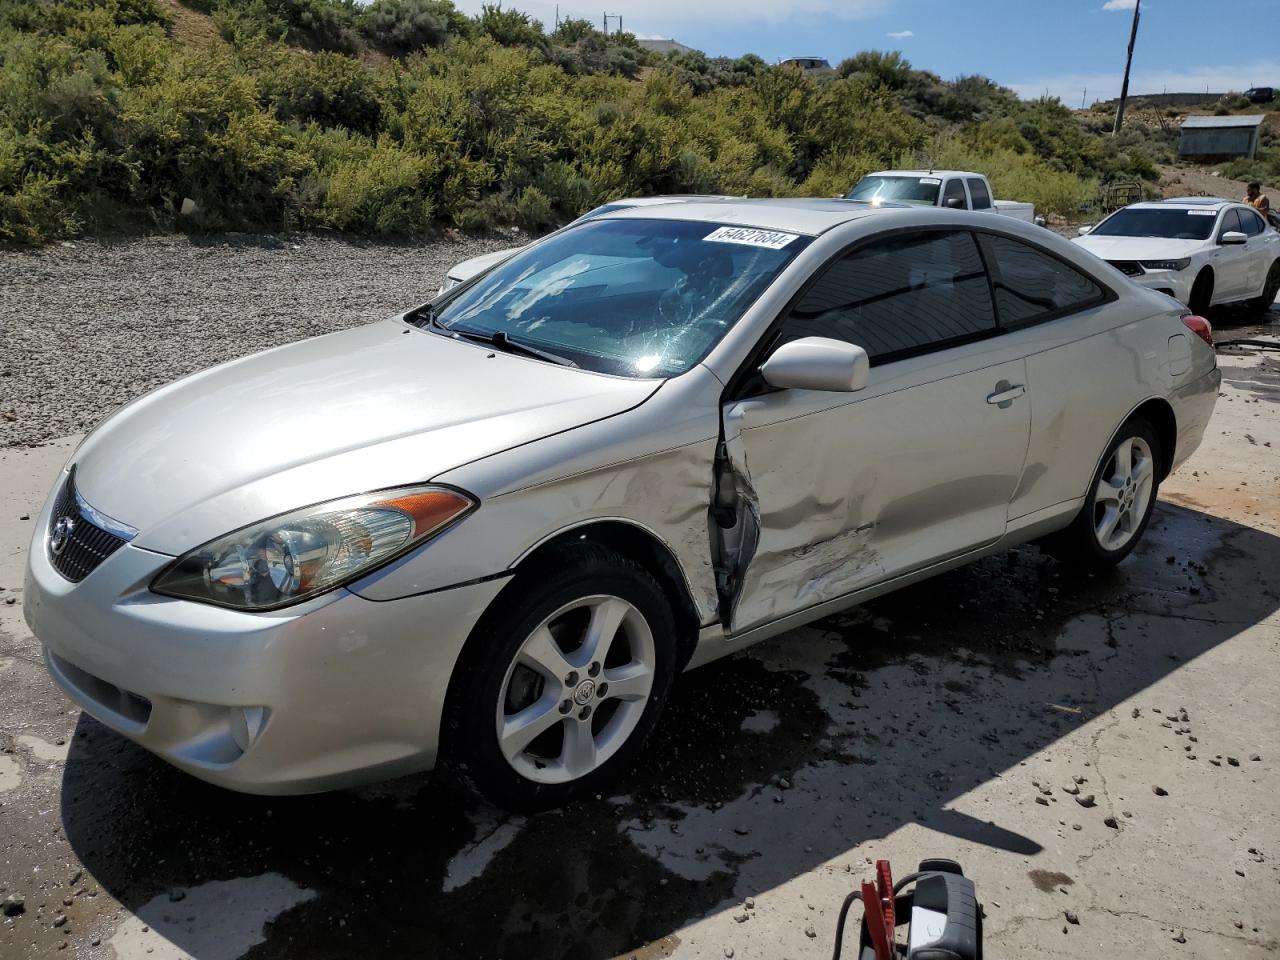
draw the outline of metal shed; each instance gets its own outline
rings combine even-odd
[[[1223,158],[1244,156],[1253,159],[1258,144],[1259,130],[1265,117],[1261,114],[1230,116],[1191,116],[1186,118],[1181,127],[1179,155],[1185,157]]]

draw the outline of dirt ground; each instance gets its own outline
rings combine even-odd
[[[265,958],[797,958],[830,956],[840,899],[882,857],[904,874],[926,855],[957,858],[976,882],[985,907],[988,957],[1264,958],[1280,953],[1280,462],[1280,353],[1223,350],[1225,385],[1204,446],[1166,485],[1145,543],[1110,577],[1079,576],[1028,546],[971,565],[684,676],[644,760],[610,792],[538,818],[509,817],[462,800],[424,776],[324,796],[274,799],[229,794],[180,774],[80,712],[51,683],[22,618],[21,568],[38,507],[76,438],[34,448],[0,450],[0,880],[0,898],[23,897],[25,911],[0,920],[0,957],[147,960]],[[1280,322],[1259,329],[1219,328],[1221,338],[1264,335],[1280,343]]]

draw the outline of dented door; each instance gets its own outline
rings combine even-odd
[[[1024,359],[956,373],[960,349],[936,364],[925,358],[874,368],[870,386],[855,395],[788,390],[727,404],[723,410],[724,441],[717,496],[722,597],[731,633],[735,634],[995,541],[1004,534],[1010,501],[1019,482],[1028,443],[1031,403]]]

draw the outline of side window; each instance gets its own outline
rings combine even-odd
[[[1223,216],[1220,228],[1217,235],[1220,240],[1222,235],[1228,232],[1243,232],[1240,223],[1238,213],[1236,208],[1229,208]]]
[[[783,342],[813,335],[843,340],[866,348],[873,365],[990,335],[997,330],[987,279],[974,237],[967,231],[910,233],[886,238],[857,249],[829,266],[782,322]]]
[[[1074,309],[1081,309],[1102,302],[1106,295],[1104,290],[1090,278],[1062,261],[1028,243],[990,234],[983,234],[983,241],[992,275],[996,307],[1002,328],[1016,328]]]
[[[972,206],[974,210],[985,209],[990,209],[992,205],[991,197],[984,181],[977,178],[970,178],[967,182],[972,200]]]
[[[1252,210],[1246,210],[1237,208],[1237,212],[1243,232],[1248,236],[1256,236],[1262,233],[1265,226],[1260,216]]]
[[[962,181],[958,178],[954,178],[947,181],[945,188],[942,205],[946,207],[952,206],[951,201],[957,199],[960,201],[959,208],[963,209],[967,208],[967,202]]]

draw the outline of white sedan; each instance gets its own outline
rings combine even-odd
[[[1083,228],[1075,243],[1106,261],[1140,285],[1167,293],[1201,314],[1216,305],[1242,302],[1257,310],[1268,310],[1280,292],[1280,233],[1256,211],[1242,203],[1213,198],[1182,198],[1133,204],[1118,211],[1095,226]]]
[[[159,389],[112,414],[75,450],[40,515],[28,561],[24,610],[54,679],[84,710],[174,765],[214,784],[260,794],[315,791],[442,766],[499,804],[534,809],[594,791],[641,749],[681,671],[1014,544],[1048,538],[1062,555],[1096,567],[1120,563],[1144,534],[1160,484],[1200,443],[1221,383],[1208,324],[1042,228],[978,212],[803,199],[693,202],[614,211],[544,238],[473,281],[388,319],[237,360]]]

